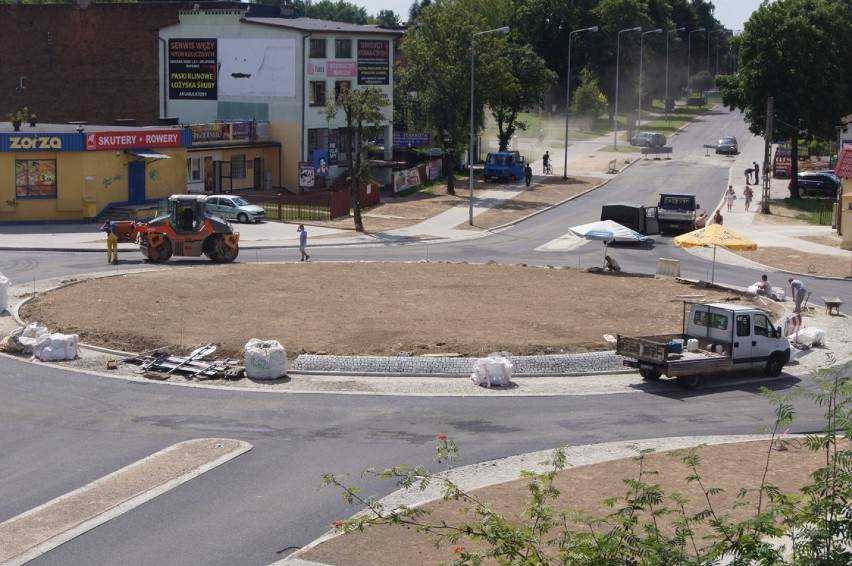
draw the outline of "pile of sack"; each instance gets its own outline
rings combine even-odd
[[[0,350],[17,353],[31,354],[36,358],[43,361],[73,360],[79,357],[79,336],[75,334],[50,333],[42,322],[32,322],[25,327],[16,329],[0,341]]]
[[[482,386],[483,385],[489,388],[493,386],[501,386],[506,387],[511,385],[511,379],[514,367],[510,360],[503,357],[495,356],[477,359],[474,364],[471,378],[475,384]]]

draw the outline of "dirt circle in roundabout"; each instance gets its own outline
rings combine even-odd
[[[590,273],[574,269],[439,263],[358,263],[297,263],[220,265],[208,264],[93,279],[78,278],[74,284],[40,295],[21,308],[22,319],[43,321],[51,332],[78,333],[82,342],[136,353],[169,345],[175,353],[186,352],[206,343],[218,344],[217,357],[240,357],[248,339],[278,340],[292,358],[302,352],[345,355],[452,354],[475,357],[499,351],[520,355],[590,351],[611,349],[603,335],[656,333],[680,331],[683,301],[751,300],[728,290],[622,274]]]

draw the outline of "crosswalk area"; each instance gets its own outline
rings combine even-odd
[[[557,238],[543,244],[535,248],[535,251],[544,252],[563,252],[576,250],[587,244],[597,244],[599,247],[603,242],[594,242],[578,236],[572,233],[568,232]]]

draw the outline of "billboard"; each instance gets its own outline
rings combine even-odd
[[[219,68],[218,92],[220,96],[291,97],[296,97],[296,39],[251,39],[223,38],[218,40]]]
[[[358,68],[357,73],[358,78],[357,81],[358,85],[388,85],[390,78],[390,44],[389,40],[372,40],[358,40],[357,57]]]
[[[168,70],[169,82],[168,95],[169,99],[202,100],[217,100],[217,82],[216,78],[217,54],[217,39],[201,39],[173,38],[168,41]]]

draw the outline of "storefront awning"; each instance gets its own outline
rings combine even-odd
[[[168,159],[172,157],[156,151],[152,149],[128,149],[124,151],[127,154],[146,159]]]

